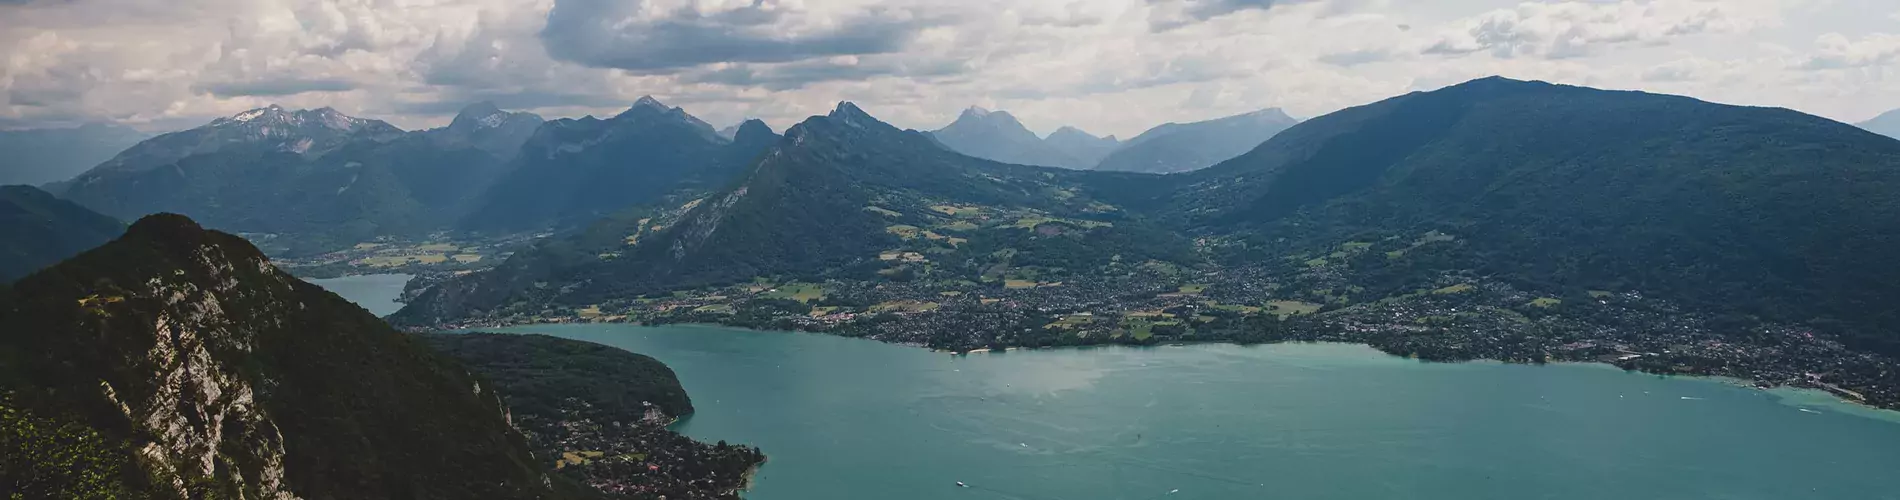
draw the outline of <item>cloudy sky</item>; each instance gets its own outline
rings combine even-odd
[[[847,99],[900,126],[935,129],[972,104],[1011,111],[1040,133],[1064,124],[1127,137],[1162,121],[1191,121],[1276,106],[1304,118],[1398,94],[1495,74],[1584,85],[1685,94],[1719,102],[1788,107],[1853,123],[1900,106],[1900,2],[1891,0],[820,0],[0,0],[0,129],[110,121],[156,130],[185,128],[260,105],[329,107],[411,128],[439,126],[462,104],[483,100],[552,117],[611,114],[648,93],[718,125],[758,116],[780,129]]]

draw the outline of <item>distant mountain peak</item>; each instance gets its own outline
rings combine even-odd
[[[999,110],[991,110],[976,106],[967,107],[959,116],[957,122],[988,124],[992,126],[1000,126],[1026,129],[1017,118],[1007,111]]]
[[[694,116],[681,107],[671,107],[650,96],[642,96],[631,107],[619,114],[614,116],[611,120],[632,120],[637,123],[644,122],[650,120],[682,122],[712,137],[718,137],[718,130],[713,126]]]
[[[488,100],[468,105],[460,110],[449,126],[450,130],[467,131],[490,129],[500,127],[515,117],[532,117],[537,122],[541,121],[539,116],[530,113],[518,112],[512,113],[501,109]]]
[[[643,96],[626,110],[614,117],[614,119],[623,119],[631,117],[674,117],[704,128],[706,132],[716,134],[717,130],[689,113],[683,108],[670,106],[650,96]]]
[[[1113,136],[1099,137],[1072,126],[1064,126],[1044,137],[1042,142],[1052,148],[1077,159],[1072,168],[1086,168],[1093,167],[1122,145],[1119,139]]]
[[[1855,125],[1863,129],[1900,140],[1900,110],[1892,110]]]
[[[972,105],[961,113],[955,121],[933,132],[932,136],[945,147],[966,155],[1006,163],[1074,168],[1085,168],[1093,163],[1085,158],[1092,155],[1093,147],[1084,146],[1070,150],[1061,145],[1046,143],[1041,136],[1030,130],[1011,114],[1000,110],[989,110]]]
[[[750,133],[756,133],[762,131],[769,133],[775,133],[768,124],[757,118],[747,118],[739,122],[720,129],[717,132],[720,136],[728,140],[734,140],[751,128]]]
[[[1285,112],[1283,109],[1276,107],[1271,107],[1240,115],[1253,118],[1291,121],[1296,120]]]
[[[826,117],[838,120],[848,125],[863,126],[881,122],[867,113],[850,101],[842,101]]]
[[[741,141],[748,138],[759,137],[776,134],[766,123],[759,119],[749,119],[733,127],[734,131],[730,139],[737,141]]]
[[[1112,135],[1106,136],[1096,136],[1088,132],[1073,126],[1062,126],[1050,134],[1048,138],[1067,137],[1072,137],[1082,139],[1096,140],[1117,141],[1116,137]]]
[[[215,119],[209,126],[218,127],[251,126],[278,127],[297,127],[313,125],[341,131],[353,131],[364,126],[376,124],[388,125],[379,121],[353,117],[342,113],[328,106],[311,110],[289,110],[277,104],[272,104],[265,107],[252,109],[224,118]]]
[[[1209,120],[1187,123],[1169,122],[1148,130],[1127,141],[1096,165],[1096,170],[1126,171],[1150,173],[1174,173],[1201,169],[1250,151],[1280,132],[1300,123],[1279,108],[1265,109]]]
[[[248,122],[276,115],[280,115],[284,112],[284,108],[276,104],[271,104],[265,107],[253,109],[238,113],[226,118],[221,118],[213,122],[213,126],[223,123],[241,123]]]
[[[636,100],[633,106],[635,108],[648,108],[663,111],[668,111],[673,109],[650,95],[645,95]]]

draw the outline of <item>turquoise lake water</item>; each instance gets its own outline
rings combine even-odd
[[[1389,356],[1362,346],[1328,344],[1062,349],[954,356],[917,348],[829,336],[697,326],[558,325],[509,328],[501,331],[541,333],[606,344],[653,356],[675,369],[699,411],[677,427],[692,437],[758,445],[770,457],[745,498],[753,500],[854,499],[1612,499],[1900,499],[1900,418],[1805,391],[1762,391],[1713,380],[1634,374],[1599,365],[1516,366],[1493,363],[1430,364]]]
[[[509,328],[602,343],[654,356],[676,369],[699,411],[678,428],[695,438],[757,444],[769,457],[748,499],[1359,499],[1900,498],[1900,423],[1862,415],[1832,399],[1771,393],[1714,381],[1635,374],[1597,365],[1512,366],[1494,363],[1426,364],[1357,346],[1333,344],[1066,349],[955,356],[916,348],[828,336],[692,326],[571,325]]]
[[[379,274],[351,276],[329,279],[318,279],[306,280],[356,303],[378,317],[386,316],[400,310],[403,304],[398,301],[405,285],[413,276],[402,274]]]

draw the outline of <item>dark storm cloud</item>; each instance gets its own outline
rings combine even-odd
[[[595,67],[614,68],[648,74],[671,73],[686,68],[721,62],[765,63],[787,62],[834,56],[878,54],[899,51],[923,29],[936,23],[911,11],[872,8],[834,27],[822,27],[812,32],[779,29],[793,14],[766,0],[755,0],[752,6],[708,15],[689,9],[680,9],[663,18],[640,19],[642,0],[557,0],[540,35],[550,57]]]
[[[265,97],[274,97],[295,95],[310,92],[336,92],[354,90],[356,85],[348,81],[337,79],[308,79],[285,78],[248,81],[214,82],[198,84],[192,87],[194,91],[207,93],[220,97],[246,96]]]

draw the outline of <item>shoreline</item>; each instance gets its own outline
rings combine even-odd
[[[1254,343],[1244,343],[1215,340],[1186,340],[1147,345],[1108,343],[1081,345],[1037,347],[1007,346],[1002,352],[991,348],[972,349],[962,352],[903,342],[890,342],[866,337],[841,335],[828,332],[797,330],[772,330],[713,323],[665,323],[570,321],[518,322],[474,328],[464,327],[451,330],[436,329],[436,331],[479,331],[483,328],[509,328],[545,325],[626,325],[643,327],[688,326],[721,328],[766,333],[800,333],[861,340],[924,349],[953,356],[965,356],[979,352],[989,354],[1028,350],[1080,349],[1114,347],[1145,349],[1199,345],[1223,345],[1246,346],[1292,344],[1330,344],[1364,346],[1387,356],[1412,360],[1430,364],[1454,364],[1476,362],[1524,365],[1565,364],[1613,368],[1624,372],[1712,381],[1763,391],[1771,391],[1779,389],[1815,391],[1829,396],[1835,401],[1853,407],[1892,416],[1894,421],[1900,422],[1900,404],[1892,408],[1884,407],[1846,397],[1826,387],[1779,383],[1732,376],[1663,371],[1628,367],[1600,360],[1582,360],[1548,359],[1542,362],[1526,362],[1485,358],[1454,360],[1438,360],[1421,358],[1411,353],[1404,354],[1388,351],[1368,342],[1289,340]]]
[[[744,492],[749,492],[754,485],[755,481],[755,477],[759,470],[763,468],[770,460],[769,456],[765,456],[760,462],[747,469],[742,475],[740,488],[725,493],[731,495],[737,495]]]

